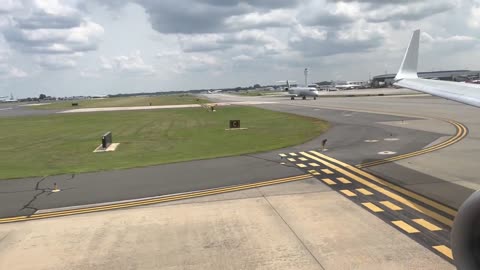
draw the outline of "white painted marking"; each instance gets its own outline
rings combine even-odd
[[[371,143],[378,142],[378,140],[366,140],[363,142]]]
[[[377,153],[380,155],[391,155],[396,154],[396,152],[390,151],[382,151]]]
[[[396,141],[400,139],[398,138],[386,138],[383,140],[388,141]]]
[[[191,108],[195,108],[212,105],[219,106],[242,105],[252,105],[271,104],[278,103],[276,102],[272,102],[264,101],[266,102],[247,101],[242,102],[237,102],[206,104],[190,104],[174,105],[152,106],[144,106],[122,107],[114,107],[92,108],[88,108],[68,110],[60,112],[58,113],[71,113],[92,112],[118,111],[146,110],[161,109]]]
[[[39,106],[51,104],[52,103],[36,103],[32,104],[29,104],[19,105],[24,107],[35,106]]]

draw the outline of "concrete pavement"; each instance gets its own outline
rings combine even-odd
[[[27,222],[0,225],[0,269],[6,269],[223,269],[437,269],[455,269],[452,265],[358,206],[352,203],[317,180],[297,182],[159,205]]]

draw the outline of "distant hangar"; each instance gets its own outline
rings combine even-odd
[[[446,71],[421,72],[417,73],[420,78],[430,79],[434,79],[452,81],[465,81],[478,80],[480,77],[480,71],[462,70],[450,70]],[[373,77],[371,83],[373,87],[382,87],[392,85],[394,77],[397,75],[395,74],[387,74],[383,75],[378,75]]]

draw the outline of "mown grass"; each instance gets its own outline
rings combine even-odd
[[[299,144],[318,136],[328,128],[328,123],[317,119],[270,111],[251,107],[219,107],[215,113],[201,108],[138,111],[130,111],[47,115],[9,118],[0,118],[0,179],[16,178],[128,168],[175,162],[243,154],[270,150]],[[100,143],[101,135],[112,130],[114,142],[120,143],[117,151],[106,153],[91,153]],[[235,131],[226,131],[229,119],[241,119],[241,126],[249,130]]]
[[[106,98],[100,99],[77,100],[60,101],[38,106],[33,106],[30,108],[39,109],[71,109],[82,108],[105,107],[116,107],[139,106],[149,106],[168,105],[189,104],[206,103],[209,101],[207,100],[195,97],[194,95],[172,95],[150,96],[121,97]],[[78,106],[72,106],[72,103],[78,103]]]

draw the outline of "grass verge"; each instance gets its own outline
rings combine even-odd
[[[39,109],[72,109],[83,108],[106,107],[116,107],[139,106],[146,106],[153,105],[151,106],[168,105],[188,104],[207,103],[208,100],[198,98],[192,95],[162,95],[160,96],[146,96],[124,97],[118,97],[99,99],[78,100],[60,101],[38,106],[33,106],[30,108]],[[78,103],[78,106],[72,106],[72,103]]]
[[[328,123],[321,120],[245,106],[219,107],[217,113],[198,108],[161,110],[63,114],[9,118],[0,118],[0,128],[6,132],[0,133],[0,179],[16,178],[128,168],[192,160],[244,154],[271,150],[303,143],[318,136],[328,128]],[[121,143],[116,152],[107,153],[91,153],[100,143],[101,135],[112,130],[114,142]],[[235,131],[226,131],[229,119],[241,119],[241,126],[249,130]]]

